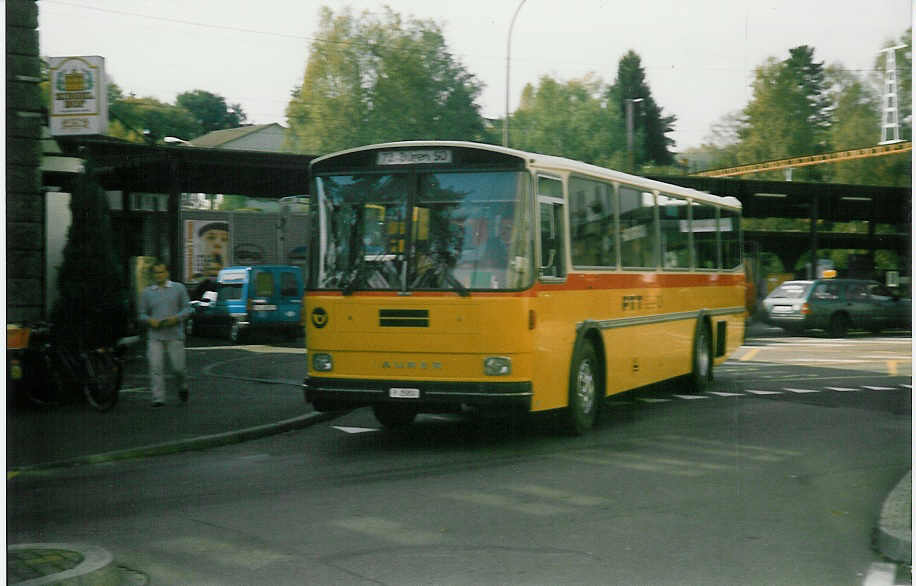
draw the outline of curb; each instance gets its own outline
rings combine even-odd
[[[52,571],[40,577],[13,583],[19,586],[36,586],[50,584],[91,584],[101,586],[117,586],[121,583],[120,574],[113,562],[113,555],[105,549],[96,546],[80,544],[54,543],[31,543],[11,545],[7,547],[8,556],[13,557],[19,551],[21,556],[31,554],[39,556],[46,551],[50,554],[56,551],[74,552],[80,556],[83,560],[71,569],[58,572]]]
[[[903,476],[883,504],[881,514],[877,538],[877,546],[880,553],[893,561],[904,563],[912,563],[912,469]]]
[[[175,441],[84,456],[63,460],[8,469],[7,479],[24,473],[78,466],[172,454],[185,451],[200,450],[242,442],[303,428],[338,417],[344,412],[313,412],[302,416],[268,424],[238,430]]]

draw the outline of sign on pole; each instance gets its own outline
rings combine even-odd
[[[52,135],[80,135],[103,134],[107,131],[108,119],[107,89],[104,68],[104,58],[99,56],[82,56],[78,57],[57,57],[49,59],[50,95],[50,127]]]

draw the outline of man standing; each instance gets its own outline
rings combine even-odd
[[[186,377],[186,364],[183,321],[192,314],[188,293],[183,285],[169,280],[169,271],[164,263],[157,261],[152,266],[153,277],[155,284],[148,287],[142,293],[139,320],[148,326],[148,358],[154,407],[164,406],[166,392],[164,364],[166,354],[178,382],[179,396],[182,403],[189,401],[189,392]]]

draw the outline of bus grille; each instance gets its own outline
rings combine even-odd
[[[429,310],[389,309],[379,309],[379,323],[380,327],[429,327]]]

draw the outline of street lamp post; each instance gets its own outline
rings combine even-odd
[[[627,139],[627,146],[630,170],[631,172],[635,171],[634,138],[634,104],[643,101],[643,98],[625,98],[626,117]]]
[[[509,139],[509,129],[510,73],[511,39],[515,21],[519,12],[526,0],[521,0],[516,9],[513,15],[510,25],[507,38],[506,76],[505,105],[505,115],[503,125],[503,146],[508,147]]]

